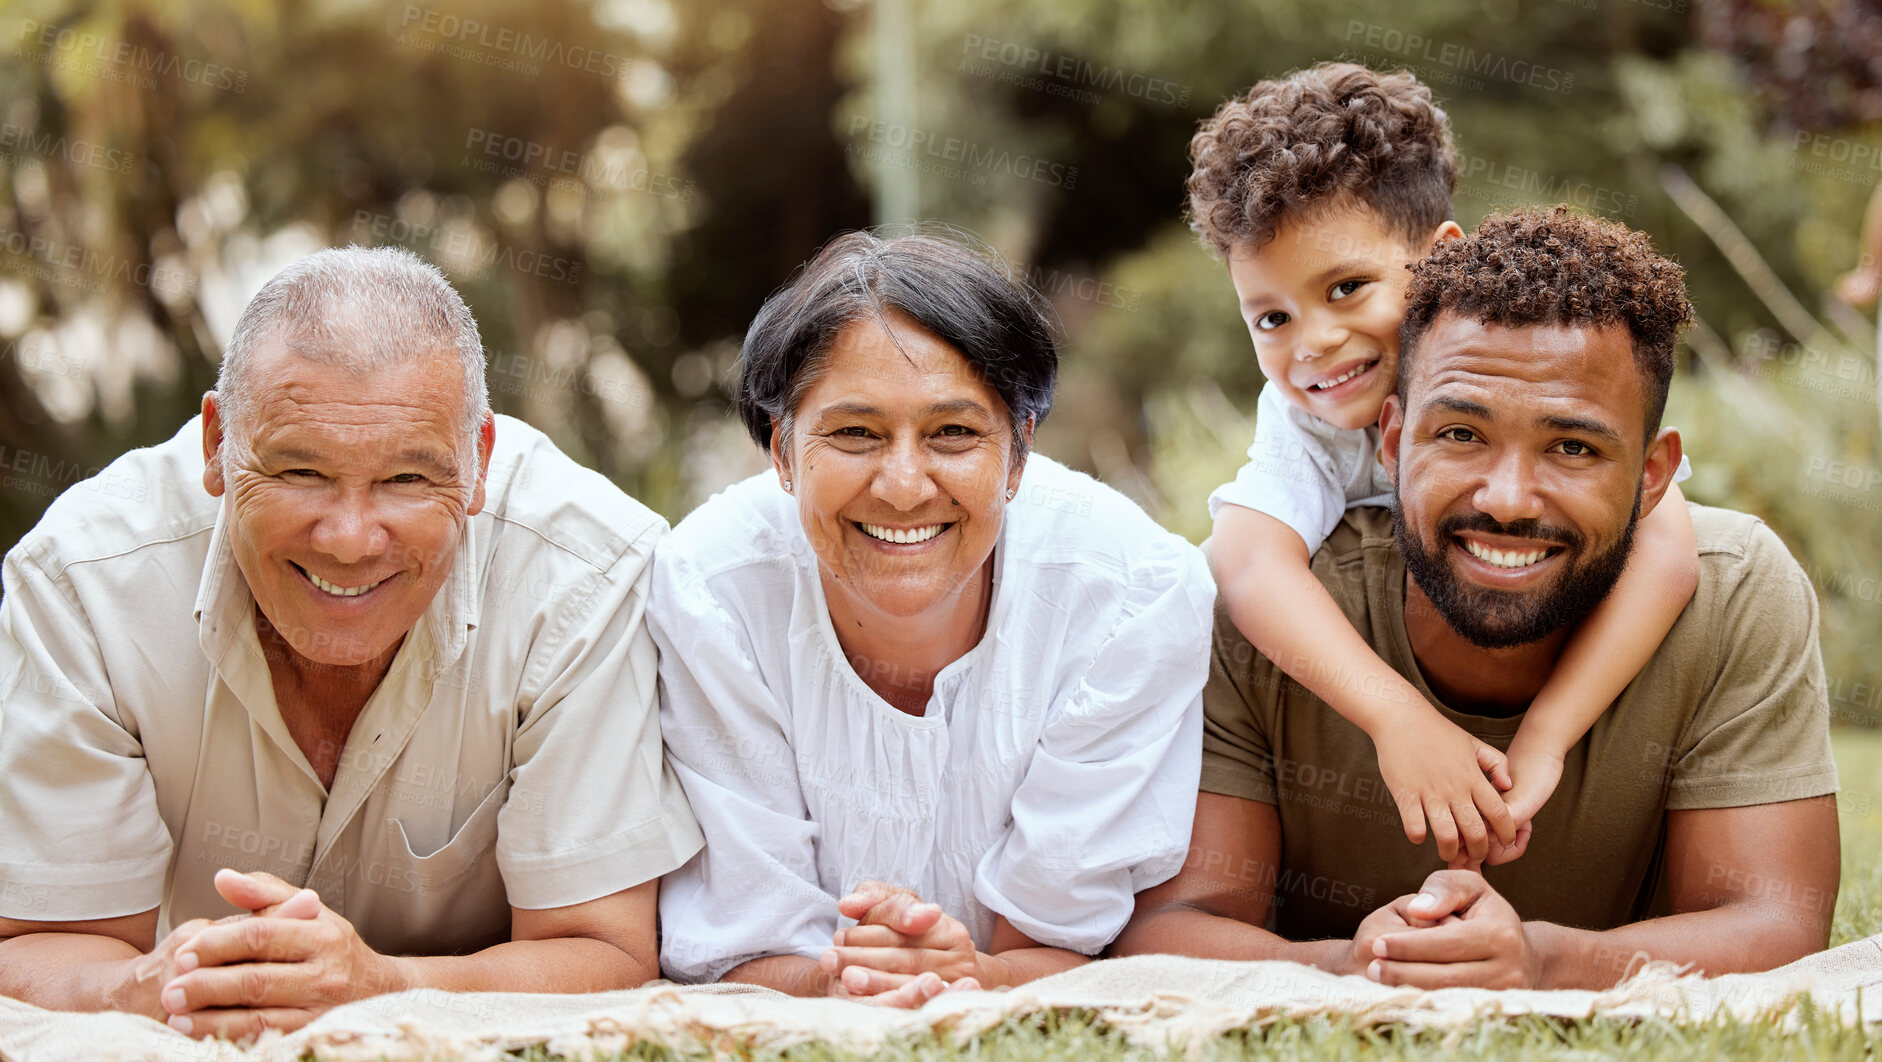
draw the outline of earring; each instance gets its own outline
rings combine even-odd
[[[1009,501],[1013,500],[1016,495],[1016,488],[1010,489],[1006,492],[1006,499]]]
[[[792,482],[788,479],[784,479],[782,482],[783,489],[788,493],[792,491]]]

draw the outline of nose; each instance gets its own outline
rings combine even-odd
[[[383,553],[389,545],[390,538],[368,487],[339,487],[323,500],[324,510],[314,526],[310,545],[342,565],[351,565]]]
[[[1539,487],[1537,464],[1532,454],[1513,448],[1495,458],[1488,466],[1483,481],[1474,493],[1473,502],[1477,509],[1501,523],[1527,519],[1540,519],[1546,508]]]
[[[938,492],[919,441],[911,436],[896,440],[888,448],[871,484],[873,494],[897,510],[907,512],[914,510]]]
[[[1336,350],[1347,341],[1350,332],[1330,313],[1316,313],[1307,315],[1301,322],[1301,327],[1297,332],[1296,359],[1302,362],[1309,361]]]

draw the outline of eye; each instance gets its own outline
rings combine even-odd
[[[293,479],[320,479],[320,473],[315,470],[303,468],[287,469],[278,474],[280,478]]]
[[[951,424],[940,428],[939,435],[955,437],[966,436],[973,434],[973,430],[963,425]]]
[[[1254,328],[1258,331],[1271,331],[1287,323],[1290,319],[1289,315],[1282,311],[1271,311],[1257,318],[1254,322]]]
[[[1337,301],[1352,295],[1369,282],[1362,279],[1349,279],[1336,284],[1329,292],[1329,301]]]
[[[1580,440],[1569,439],[1558,443],[1556,448],[1565,455],[1577,457],[1588,456],[1595,456],[1597,452],[1586,443]]]
[[[427,477],[418,473],[401,473],[390,478],[389,482],[397,484],[414,484],[427,482]]]
[[[1473,430],[1466,427],[1454,426],[1441,430],[1436,437],[1460,443],[1469,443],[1478,441],[1479,437]]]

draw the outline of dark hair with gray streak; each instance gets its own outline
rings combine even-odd
[[[859,231],[843,234],[826,245],[763,305],[745,336],[737,404],[742,421],[759,446],[769,448],[775,424],[786,437],[802,397],[821,374],[822,362],[839,335],[856,320],[885,318],[890,309],[903,314],[960,353],[1009,408],[1016,456],[1026,454],[1025,426],[1042,422],[1051,406],[1058,364],[1056,329],[1043,302],[988,251],[965,245],[963,235],[922,233],[890,237]]]

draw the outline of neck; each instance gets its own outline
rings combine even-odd
[[[351,702],[348,693],[357,693],[360,704],[372,694],[387,673],[402,643],[401,639],[375,659],[352,665],[331,664],[313,660],[298,652],[257,609],[256,614],[257,635],[277,688],[277,699],[285,704],[288,699],[282,696],[284,686],[293,690],[316,690],[339,698],[341,703]]]
[[[1549,678],[1569,634],[1559,630],[1536,642],[1504,649],[1485,649],[1475,645],[1454,630],[1414,580],[1407,573],[1404,612],[1405,627],[1416,662],[1429,687],[1446,704],[1456,710],[1478,715],[1505,716],[1524,711]]]
[[[832,623],[842,650],[859,677],[880,696],[905,713],[921,715],[932,693],[935,674],[971,650],[984,635],[991,601],[992,557],[965,583],[914,615],[893,615],[877,609],[825,575],[822,581]]]

